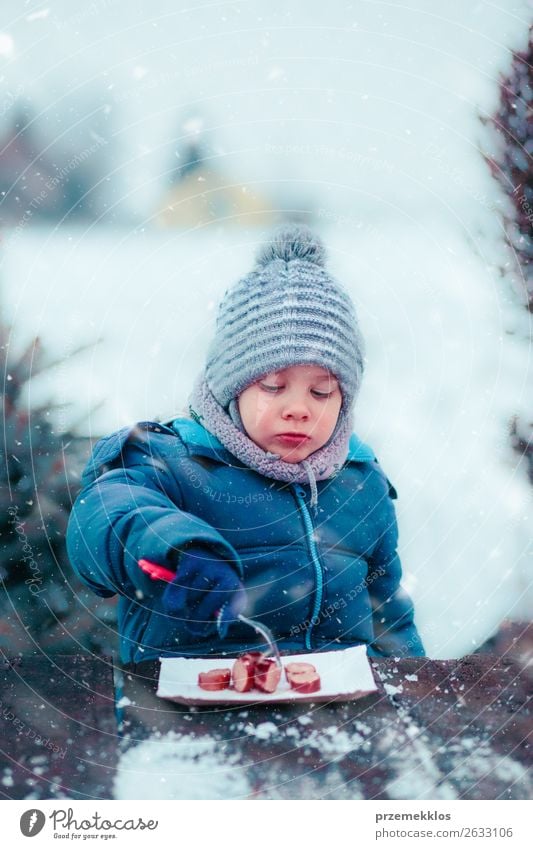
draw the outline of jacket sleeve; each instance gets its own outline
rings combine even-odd
[[[370,559],[368,574],[368,589],[371,601],[374,632],[374,640],[367,652],[369,656],[395,657],[425,656],[425,651],[414,622],[414,606],[410,597],[400,584],[402,573],[401,562],[397,551],[398,541],[398,528],[395,509],[391,498],[396,498],[396,491],[388,481],[390,493],[383,498],[385,506],[384,512],[385,526]]]
[[[161,453],[157,453],[145,436],[129,436],[129,429],[124,429],[97,444],[82,477],[83,488],[76,499],[69,520],[66,539],[68,556],[74,569],[83,581],[97,594],[108,598],[118,593],[132,598],[159,591],[157,584],[138,567],[138,559],[145,558],[170,569],[176,569],[181,549],[192,543],[209,546],[222,558],[232,562],[242,575],[242,565],[236,552],[217,530],[198,517],[182,509],[182,497],[176,477],[169,469],[168,461]],[[179,463],[179,453],[172,457],[172,463]]]

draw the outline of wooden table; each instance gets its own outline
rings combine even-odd
[[[118,739],[114,705],[113,668],[111,658],[76,655],[52,655],[37,654],[9,660],[0,656],[0,799],[34,799],[65,798],[72,799],[111,798],[112,781],[116,771],[118,752]]]
[[[7,708],[26,725],[20,732],[2,712],[2,749],[8,765],[0,773],[0,791],[4,798],[113,798],[114,787],[119,798],[387,799],[531,799],[533,792],[531,765],[533,654],[527,641],[516,642],[503,654],[474,654],[458,660],[372,659],[372,667],[378,691],[357,701],[325,704],[265,705],[218,708],[188,708],[155,697],[158,662],[140,664],[134,673],[116,670],[118,708],[115,714],[111,659],[63,655],[52,659],[32,656],[3,667],[2,711]],[[44,733],[64,754],[37,745],[27,729]],[[116,770],[122,756],[122,770]]]

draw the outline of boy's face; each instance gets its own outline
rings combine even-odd
[[[281,459],[290,463],[298,463],[323,446],[330,438],[334,430],[342,403],[342,394],[337,378],[328,370],[319,365],[294,365],[279,371],[269,373],[246,388],[238,398],[239,412],[248,436],[264,450],[281,455]],[[299,434],[290,438],[284,434]]]

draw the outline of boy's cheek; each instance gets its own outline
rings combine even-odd
[[[255,415],[255,423],[257,427],[262,425],[271,413],[271,405],[268,398],[267,398],[263,394],[256,396],[255,403],[255,407],[254,411]]]

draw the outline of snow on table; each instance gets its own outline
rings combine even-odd
[[[159,662],[146,662],[125,676],[124,691],[132,703],[124,708],[122,754],[113,791],[119,799],[150,798],[179,799],[195,798],[302,799],[529,799],[532,793],[531,756],[528,738],[531,732],[530,673],[522,658],[528,653],[526,634],[503,658],[495,655],[470,655],[458,660],[433,660],[425,658],[372,658],[370,662],[377,689],[364,698],[316,703],[259,701],[252,705],[207,703],[200,706],[184,705],[156,697]]]
[[[517,632],[504,655],[470,655],[457,660],[403,659],[370,659],[377,689],[364,698],[313,704],[298,702],[189,706],[156,697],[159,662],[140,663],[134,672],[116,669],[115,680],[125,679],[116,692],[116,716],[123,716],[117,728],[113,706],[113,679],[111,658],[91,656],[18,657],[5,661],[0,670],[6,763],[0,769],[0,793],[10,799],[195,799],[207,798],[294,799],[530,799],[533,794],[531,747],[531,625]]]

